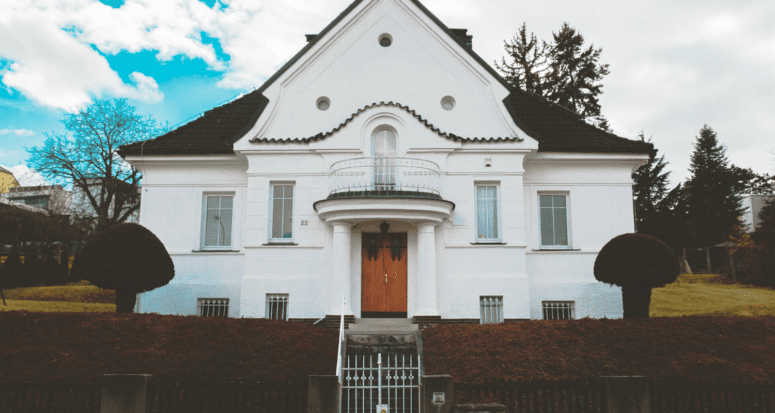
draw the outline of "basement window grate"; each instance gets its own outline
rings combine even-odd
[[[543,313],[543,320],[566,320],[575,319],[575,301],[542,301]]]
[[[204,317],[219,316],[228,317],[229,298],[198,298],[197,303],[197,315]]]
[[[287,321],[288,317],[288,308],[289,294],[267,294],[266,303],[266,313],[265,318],[270,319]]]
[[[480,324],[494,324],[503,323],[503,296],[480,296]]]

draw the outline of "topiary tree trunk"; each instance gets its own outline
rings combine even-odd
[[[136,302],[136,294],[134,291],[127,289],[115,289],[116,297],[116,312],[124,312],[133,313]]]
[[[651,287],[646,287],[634,285],[627,285],[620,287],[622,288],[623,314],[623,318],[627,319],[632,318],[649,318],[650,303],[652,291]]]

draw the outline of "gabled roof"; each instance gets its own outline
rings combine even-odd
[[[545,99],[531,94],[511,85],[480,57],[460,38],[417,0],[410,0],[468,53],[476,61],[511,92],[503,101],[514,122],[523,130],[539,141],[539,151],[554,152],[649,153],[654,149],[652,144],[623,138],[589,125],[574,113]],[[208,111],[201,117],[170,132],[154,139],[122,146],[119,150],[120,156],[145,155],[206,155],[233,154],[233,144],[245,135],[258,120],[269,101],[262,93],[334,27],[364,0],[355,0],[338,16],[258,89],[224,105]],[[317,135],[304,139],[292,140],[280,137],[276,139],[252,139],[253,143],[270,142],[300,142],[320,139],[333,133],[322,131]],[[503,139],[493,137],[475,139],[479,141],[499,141]],[[448,137],[453,136],[465,141],[451,131],[442,135]]]

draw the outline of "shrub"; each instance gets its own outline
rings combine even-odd
[[[12,251],[6,260],[0,271],[0,285],[3,288],[9,289],[17,287],[20,283],[21,273],[22,269],[20,255],[17,251]]]
[[[123,223],[109,227],[98,234],[88,242],[76,257],[71,270],[71,278],[85,279],[100,288],[116,290],[116,312],[132,312],[136,299],[136,294],[152,290],[165,285],[171,281],[174,276],[174,265],[166,249],[159,239],[149,230],[137,224]]]
[[[641,234],[630,234],[620,235],[610,240],[601,250],[596,259],[594,266],[594,274],[597,280],[609,284],[620,286],[622,290],[622,296],[624,311],[624,318],[648,318],[652,288],[662,287],[675,281],[680,273],[677,257],[669,246],[653,236]]]

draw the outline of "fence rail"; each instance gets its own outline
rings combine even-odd
[[[298,413],[307,412],[308,389],[306,384],[262,382],[244,383],[189,383],[159,382],[153,381],[148,388],[148,395],[150,403],[149,413],[228,413],[237,412]]]
[[[100,409],[102,385],[100,382],[0,382],[0,413],[35,412],[48,413],[99,413]]]
[[[654,382],[653,382],[650,387],[651,391],[651,412],[656,413],[714,413],[718,412],[731,413],[766,413],[775,412],[775,384],[727,382],[723,383]]]
[[[557,381],[523,382],[514,381],[473,383],[453,383],[455,404],[468,403],[498,403],[506,406],[509,413],[521,413],[525,412],[538,413],[574,413],[578,412],[605,413],[605,383],[601,380],[596,380],[580,381]]]

